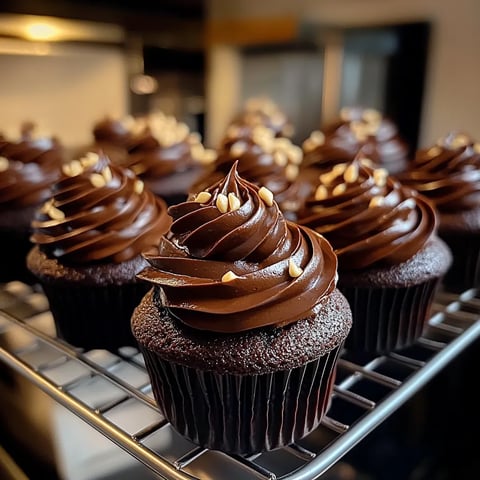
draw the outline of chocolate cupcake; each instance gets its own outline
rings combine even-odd
[[[235,116],[229,124],[229,129],[234,128],[241,134],[243,131],[248,136],[248,132],[253,128],[260,126],[267,128],[272,132],[275,137],[284,137],[291,138],[295,132],[292,124],[285,113],[280,108],[271,98],[265,97],[252,97],[246,101],[242,108]]]
[[[459,292],[474,287],[480,287],[480,143],[475,143],[467,134],[460,132],[451,132],[429,148],[418,150],[410,168],[400,177],[401,181],[415,189],[434,203],[439,215],[439,235],[449,246],[453,255],[453,263],[443,279],[445,285],[450,291]]]
[[[234,164],[226,177],[188,201],[168,208],[174,222],[156,248],[146,256],[150,265],[139,277],[153,286],[135,310],[132,319],[132,330],[145,360],[155,398],[161,410],[179,433],[200,446],[235,454],[248,455],[277,448],[299,439],[317,427],[325,413],[333,386],[334,372],[339,352],[351,326],[351,313],[345,298],[336,288],[337,260],[329,243],[313,231],[286,220],[274,200],[271,192],[241,178]]]
[[[34,245],[27,257],[27,266],[38,279],[48,299],[59,337],[75,346],[88,350],[96,348],[114,349],[126,345],[135,345],[130,328],[130,317],[134,308],[150,287],[136,278],[136,274],[146,266],[146,262],[140,253],[154,244],[159,235],[167,230],[171,220],[167,213],[166,204],[146,188],[133,172],[111,163],[108,158],[92,152],[78,160],[74,160],[64,165],[62,178],[52,186],[51,197],[36,213],[32,223],[33,233],[31,239]]]
[[[149,189],[162,198],[170,205],[186,200],[192,184],[203,174],[207,165],[215,160],[215,151],[204,148],[199,133],[191,132],[186,124],[177,121],[174,117],[157,114],[157,115],[144,118],[144,129],[137,128],[137,132],[130,140],[127,159],[123,165],[133,170]]]
[[[395,175],[408,167],[408,146],[399,135],[395,124],[375,109],[356,107],[346,107],[341,110],[338,119],[323,126],[321,130],[314,131],[303,143],[304,159],[302,166],[302,173],[316,183],[319,174],[329,170],[336,164],[349,162],[361,151],[378,167],[386,168],[390,175]]]
[[[263,126],[257,126],[250,129],[248,136],[245,129],[230,128],[222,142],[215,161],[191,188],[191,192],[198,192],[223,178],[229,171],[234,163],[237,162],[237,170],[241,177],[260,186],[268,188],[273,194],[280,209],[289,220],[295,220],[296,214],[311,190],[310,184],[299,179],[298,174],[303,155],[301,148],[293,144],[288,138],[276,138],[273,131]]]
[[[427,199],[412,189],[404,186],[384,169],[370,167],[372,163],[360,154],[352,162],[337,165],[329,172],[322,174],[315,194],[307,200],[305,208],[300,214],[299,223],[315,230],[329,240],[338,256],[339,268],[339,278],[338,287],[348,300],[352,309],[353,319],[353,328],[345,343],[346,348],[355,352],[386,353],[411,346],[422,334],[438,284],[451,263],[451,253],[445,243],[437,237],[436,230],[437,220],[434,208]]]
[[[0,136],[0,233],[2,240],[2,247],[5,253],[0,271],[0,283],[16,280],[22,281],[30,284],[35,282],[35,278],[31,274],[26,265],[26,256],[32,245],[29,239],[31,232],[30,225],[35,211],[48,197],[50,193],[50,186],[60,177],[64,151],[58,140],[52,137],[40,137],[36,135],[32,125],[27,128],[22,128],[21,138],[15,139]]]

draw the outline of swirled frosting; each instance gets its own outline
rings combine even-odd
[[[410,167],[399,179],[430,199],[435,205],[441,214],[467,211],[480,208],[480,143],[475,143],[468,135],[458,132],[451,132],[434,145],[428,148],[418,150]]]
[[[352,162],[340,164],[319,177],[319,184],[313,196],[307,200],[305,208],[299,215],[299,223],[310,227],[325,236],[333,246],[339,260],[339,270],[353,270],[382,265],[397,265],[409,259],[425,245],[436,229],[436,214],[433,207],[428,200],[410,188],[402,185],[399,181],[388,175],[387,169],[371,167],[371,161],[364,159],[360,153]]]
[[[51,197],[36,213],[32,225],[33,233],[30,239],[48,256],[57,259],[66,264],[88,264],[98,262],[119,263],[134,258],[156,243],[158,237],[168,229],[171,220],[167,213],[166,203],[145,188],[141,180],[137,179],[133,172],[111,163],[107,157],[91,152],[81,159],[71,161],[63,166],[63,176],[52,188]]]
[[[15,141],[4,137],[0,137],[0,209],[7,211],[40,205],[44,201],[49,197],[50,187],[59,177],[61,173],[60,167],[63,161],[63,150],[60,144],[56,139],[49,137],[39,137],[33,135],[33,129],[23,129],[21,138]]]
[[[375,109],[346,107],[341,110],[339,119],[323,127],[321,131],[315,131],[302,143],[305,155],[304,166],[328,170],[338,163],[351,161],[360,150],[378,166],[386,168],[390,174],[395,174],[405,169],[407,165],[408,147],[400,137],[396,125]]]
[[[163,236],[157,249],[145,257],[151,265],[138,276],[155,285],[162,304],[182,322],[196,329],[233,333],[270,325],[282,326],[307,317],[316,312],[325,297],[334,290],[336,283],[337,260],[329,243],[314,231],[286,220],[267,189],[258,187],[240,177],[234,164],[225,178],[197,195],[195,199],[168,208],[173,220],[169,233]]]
[[[237,170],[241,177],[260,186],[264,186],[272,192],[282,212],[293,219],[296,211],[300,208],[311,189],[309,183],[298,180],[299,169],[303,156],[301,148],[295,145],[288,138],[276,138],[271,130],[263,126],[258,126],[251,129],[249,135],[235,137],[233,132],[227,135],[222,143],[223,147],[219,150],[217,159],[201,178],[192,186],[190,193],[200,191],[223,178],[229,171],[233,164],[237,161]]]
[[[233,119],[230,123],[229,128],[236,128],[238,133],[248,135],[249,130],[258,126],[262,126],[271,130],[274,136],[291,138],[294,132],[293,126],[287,116],[273,100],[267,97],[252,97],[246,101],[242,109]]]
[[[201,141],[200,135],[195,132],[191,132],[185,123],[179,122],[173,117],[160,114],[144,118],[144,128],[137,127],[137,131],[129,141],[128,154],[124,165],[131,169],[157,194],[187,193],[192,184],[203,171],[204,167],[215,160],[216,155],[213,150],[205,149]]]

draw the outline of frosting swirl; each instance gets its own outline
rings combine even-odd
[[[144,187],[142,181],[136,178],[133,172],[111,163],[106,156],[90,152],[83,158],[67,163],[63,166],[64,176],[52,187],[51,198],[38,210],[32,223],[33,234],[30,239],[45,253],[66,263],[80,264],[96,262],[106,262],[120,263],[134,258],[156,243],[159,236],[167,230],[171,221],[165,203]]]
[[[387,169],[371,167],[371,162],[359,154],[354,160],[346,164],[339,164],[328,172],[320,175],[320,182],[314,195],[307,200],[305,208],[299,215],[299,223],[311,227],[326,237],[334,247],[339,263],[339,270],[352,270],[381,265],[394,265],[404,262],[418,252],[431,237],[436,228],[436,215],[433,207],[427,199],[388,175]]]
[[[292,214],[300,208],[303,201],[310,192],[309,184],[298,179],[299,169],[303,156],[301,148],[295,145],[288,138],[276,138],[271,130],[263,126],[258,126],[249,130],[249,135],[235,137],[231,131],[227,135],[222,143],[223,147],[219,151],[217,159],[210,168],[191,188],[191,192],[197,192],[224,178],[234,163],[237,162],[237,170],[241,177],[260,186],[265,186],[273,193],[281,211],[286,214]],[[239,133],[245,133],[242,129]]]
[[[63,161],[63,151],[58,141],[53,138],[45,137],[34,137],[31,130],[23,130],[21,138],[17,141],[12,141],[4,137],[0,137],[0,209],[7,211],[17,208],[34,207],[40,204],[48,198],[50,193],[50,185],[60,177],[60,167]]]
[[[123,165],[131,169],[157,194],[187,193],[191,185],[198,177],[206,165],[214,161],[216,156],[215,151],[204,148],[199,133],[191,132],[185,123],[179,122],[173,117],[158,114],[143,119],[143,128],[138,124],[137,131],[130,140],[128,148],[128,155]],[[175,176],[175,181],[172,181],[172,176]]]
[[[315,232],[286,220],[281,213],[270,192],[243,179],[238,175],[236,162],[225,177],[192,200],[168,208],[173,220],[169,233],[163,236],[156,251],[145,255],[151,266],[140,273],[139,277],[156,285],[162,305],[168,308],[179,320],[196,329],[233,333],[271,325],[282,326],[307,317],[316,311],[323,298],[335,289],[337,261],[332,249],[326,240]]]
[[[341,110],[339,119],[323,127],[322,131],[315,131],[302,143],[305,154],[304,166],[315,167],[321,169],[329,169],[335,164],[352,160],[360,150],[378,166],[385,167],[391,174],[395,174],[405,169],[407,165],[408,147],[398,134],[397,128],[392,121],[384,117],[375,109],[355,107],[346,107]]]
[[[480,207],[480,143],[476,143],[467,135],[457,132],[451,132],[444,138],[439,140],[437,144],[429,148],[418,150],[411,166],[399,179],[405,184],[410,186],[427,197],[433,202],[440,213],[450,213],[470,210]]]

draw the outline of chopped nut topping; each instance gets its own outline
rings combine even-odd
[[[206,203],[210,200],[212,195],[208,192],[204,191],[200,192],[196,196],[194,201],[202,204]]]
[[[342,163],[340,164],[334,165],[332,169],[332,173],[333,173],[337,176],[343,174],[345,171],[347,167],[348,166],[344,163]]]
[[[291,144],[286,150],[287,155],[291,163],[296,164],[294,165],[299,165],[302,163],[303,157],[303,152],[302,150],[299,146]]]
[[[226,213],[228,210],[228,197],[221,193],[217,196],[216,202],[216,206],[221,213]]]
[[[347,107],[343,107],[340,111],[340,118],[344,121],[349,121],[351,118],[351,109]]]
[[[450,143],[451,147],[455,149],[458,148],[464,147],[469,144],[470,140],[469,139],[466,135],[462,134],[458,134],[452,139]]]
[[[333,182],[338,175],[337,173],[332,170],[332,171],[322,174],[319,177],[320,182],[325,185],[328,186]]]
[[[297,165],[291,164],[287,166],[285,170],[285,175],[288,181],[293,182],[297,177],[299,173],[299,168]]]
[[[77,160],[72,160],[72,161],[63,165],[62,166],[62,172],[66,175],[70,177],[73,177],[78,175],[82,173],[83,171],[83,167],[81,161]]]
[[[375,196],[374,198],[373,196],[369,203],[369,208],[372,208],[382,206],[384,203],[384,197],[379,196]]]
[[[373,162],[370,158],[364,157],[360,159],[361,166],[362,165],[368,167],[373,167],[374,163]]]
[[[204,146],[200,143],[196,144],[191,145],[190,150],[192,157],[196,160],[200,160],[203,158],[205,149],[204,150]]]
[[[378,168],[373,171],[374,181],[377,186],[382,187],[386,185],[387,178],[388,176],[388,172],[386,169],[382,168]]]
[[[314,130],[316,131],[311,132],[309,139],[315,146],[320,146],[324,144],[325,142],[325,137],[324,133],[318,130]]]
[[[98,162],[99,158],[98,154],[94,152],[87,152],[84,157],[80,159],[81,167],[82,165],[83,169],[90,167],[94,165]]]
[[[441,149],[439,146],[432,146],[427,152],[428,157],[432,158],[440,154],[442,150]]]
[[[307,153],[311,152],[315,149],[317,145],[315,144],[308,138],[303,142],[302,147],[305,153]]]
[[[228,127],[226,132],[226,136],[230,138],[237,138],[240,133],[240,130],[236,125],[232,125]]]
[[[230,211],[234,211],[240,208],[241,204],[240,200],[234,193],[230,192],[228,195],[228,202],[230,210]]]
[[[345,192],[346,190],[346,184],[342,183],[335,186],[332,192],[332,195],[336,196],[341,194]]]
[[[2,156],[0,156],[0,172],[2,172],[8,170],[9,166],[9,162],[7,158]]]
[[[359,175],[359,171],[358,166],[356,163],[351,163],[346,169],[343,176],[344,180],[348,183],[352,183],[358,180]]]
[[[370,123],[375,122],[373,123],[377,123],[381,121],[382,116],[380,112],[374,109],[370,108],[367,109],[366,108],[362,114],[363,119]]]
[[[315,193],[314,198],[318,201],[326,199],[328,196],[328,192],[327,188],[323,185],[319,185],[316,189]]]
[[[281,151],[276,151],[275,153],[274,151],[273,157],[275,164],[281,167],[283,167],[287,165],[288,161],[287,155]]]
[[[106,182],[104,178],[101,174],[96,173],[92,173],[89,178],[91,183],[94,187],[99,188],[104,187],[106,184]]]
[[[297,265],[295,263],[292,259],[289,259],[289,274],[292,278],[296,278],[300,276],[303,272],[303,269]]]
[[[52,205],[54,204],[52,204],[47,212],[51,219],[52,218],[54,220],[61,220],[65,219],[65,215],[64,212],[57,208]]]
[[[144,183],[142,180],[138,179],[137,179],[134,184],[134,189],[135,193],[139,194],[143,193],[144,189]]]
[[[140,175],[146,171],[147,170],[147,166],[145,164],[141,163],[138,163],[133,165],[129,168],[137,175]]]
[[[105,180],[106,183],[110,182],[113,179],[111,170],[107,165],[102,171],[102,175]]]
[[[260,198],[264,201],[267,206],[272,206],[273,204],[273,193],[267,188],[263,186],[259,189],[258,193]]]
[[[242,141],[238,141],[233,144],[230,149],[230,156],[236,158],[240,157],[246,152],[247,148],[246,144]]]
[[[40,210],[41,213],[48,214],[49,211],[52,206],[53,206],[54,200],[55,199],[51,198],[45,202],[42,206]]]
[[[234,272],[230,271],[228,271],[222,276],[221,281],[224,283],[229,282],[235,279],[239,278]]]
[[[200,143],[202,139],[202,138],[199,132],[192,132],[188,135],[187,140],[190,143]]]

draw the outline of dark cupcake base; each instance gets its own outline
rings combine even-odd
[[[443,279],[443,283],[446,288],[453,292],[459,293],[471,288],[480,287],[480,234],[452,235],[442,234],[442,238],[452,251],[453,257],[453,262]]]
[[[44,284],[43,289],[48,300],[58,336],[65,341],[74,346],[85,350],[98,349],[105,349],[114,351],[123,346],[137,346],[130,329],[130,315],[148,289],[148,285],[140,283],[102,286],[101,287],[51,284]]]
[[[322,357],[297,368],[259,375],[243,375],[223,374],[195,369],[164,360],[140,344],[140,349],[143,354],[151,380],[153,392],[160,409],[178,432],[192,442],[202,447],[221,451],[232,454],[249,455],[282,447],[302,438],[317,427],[328,408],[333,384],[336,361],[341,347],[337,347]]]
[[[345,341],[345,346],[347,350],[358,353],[370,353],[381,354],[399,350],[411,346],[422,335],[426,321],[428,321],[430,308],[437,287],[440,279],[434,279],[417,285],[400,288],[380,288],[342,287],[341,281],[338,286],[349,302],[352,310],[353,320],[352,328]]]

